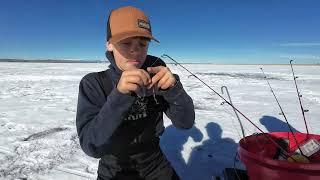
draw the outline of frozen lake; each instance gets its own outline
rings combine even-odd
[[[89,179],[95,179],[98,160],[85,155],[79,147],[75,124],[75,119],[79,81],[86,74],[90,72],[105,70],[108,65],[103,63],[9,63],[1,62],[0,67],[0,179],[26,178],[31,179]],[[188,72],[178,66],[170,64],[169,66],[174,73],[178,74],[185,89],[193,99],[196,110],[196,123],[194,128],[184,131],[175,129],[167,118],[165,122],[166,130],[161,139],[161,146],[167,157],[183,180],[202,179],[212,179],[212,176],[221,176],[224,167],[232,167],[239,140],[242,138],[240,126],[231,107],[226,104],[220,105],[223,101],[208,88],[195,78],[189,76]],[[187,68],[221,94],[221,86],[227,86],[234,105],[257,125],[266,132],[279,131],[288,131],[283,116],[279,115],[280,111],[260,69],[263,68],[282,106],[291,126],[298,131],[306,132],[293,79],[289,65],[225,65],[203,64],[183,64]],[[308,66],[294,65],[298,86],[302,95],[302,101],[304,108],[310,110],[305,114],[310,133],[320,134],[320,66]],[[259,131],[243,118],[242,118],[246,136]],[[238,161],[236,167],[243,167]],[[227,94],[222,95],[227,98]]]

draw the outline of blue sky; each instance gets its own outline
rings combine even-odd
[[[320,0],[259,0],[226,1],[202,0],[193,1],[153,0],[32,0],[1,0],[0,5],[0,58],[51,59],[87,59],[91,60],[104,59],[104,55],[106,32],[105,28],[108,15],[111,9],[127,5],[132,5],[141,9],[150,17],[154,36],[160,41],[160,45],[154,42],[150,46],[149,53],[158,56],[165,53],[182,62],[243,63],[261,64],[266,63],[288,63],[290,59],[295,59],[295,63],[320,63]]]

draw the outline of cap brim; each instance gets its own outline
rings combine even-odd
[[[109,43],[116,43],[122,40],[132,37],[145,37],[155,41],[159,43],[160,43],[159,41],[149,34],[138,32],[125,32],[127,33],[115,35],[113,36],[109,39]]]

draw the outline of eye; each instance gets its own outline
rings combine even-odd
[[[128,42],[123,42],[122,44],[126,46],[129,46],[131,44]]]
[[[146,47],[147,45],[147,43],[140,42],[139,45],[142,47]]]

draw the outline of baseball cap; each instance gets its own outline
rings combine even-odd
[[[140,10],[134,7],[130,6],[126,6],[111,11],[108,21],[107,30],[107,41],[110,43],[116,43],[127,38],[132,37],[138,36],[139,37],[145,37],[153,40],[157,42],[160,42],[152,36],[151,25],[148,17]]]

